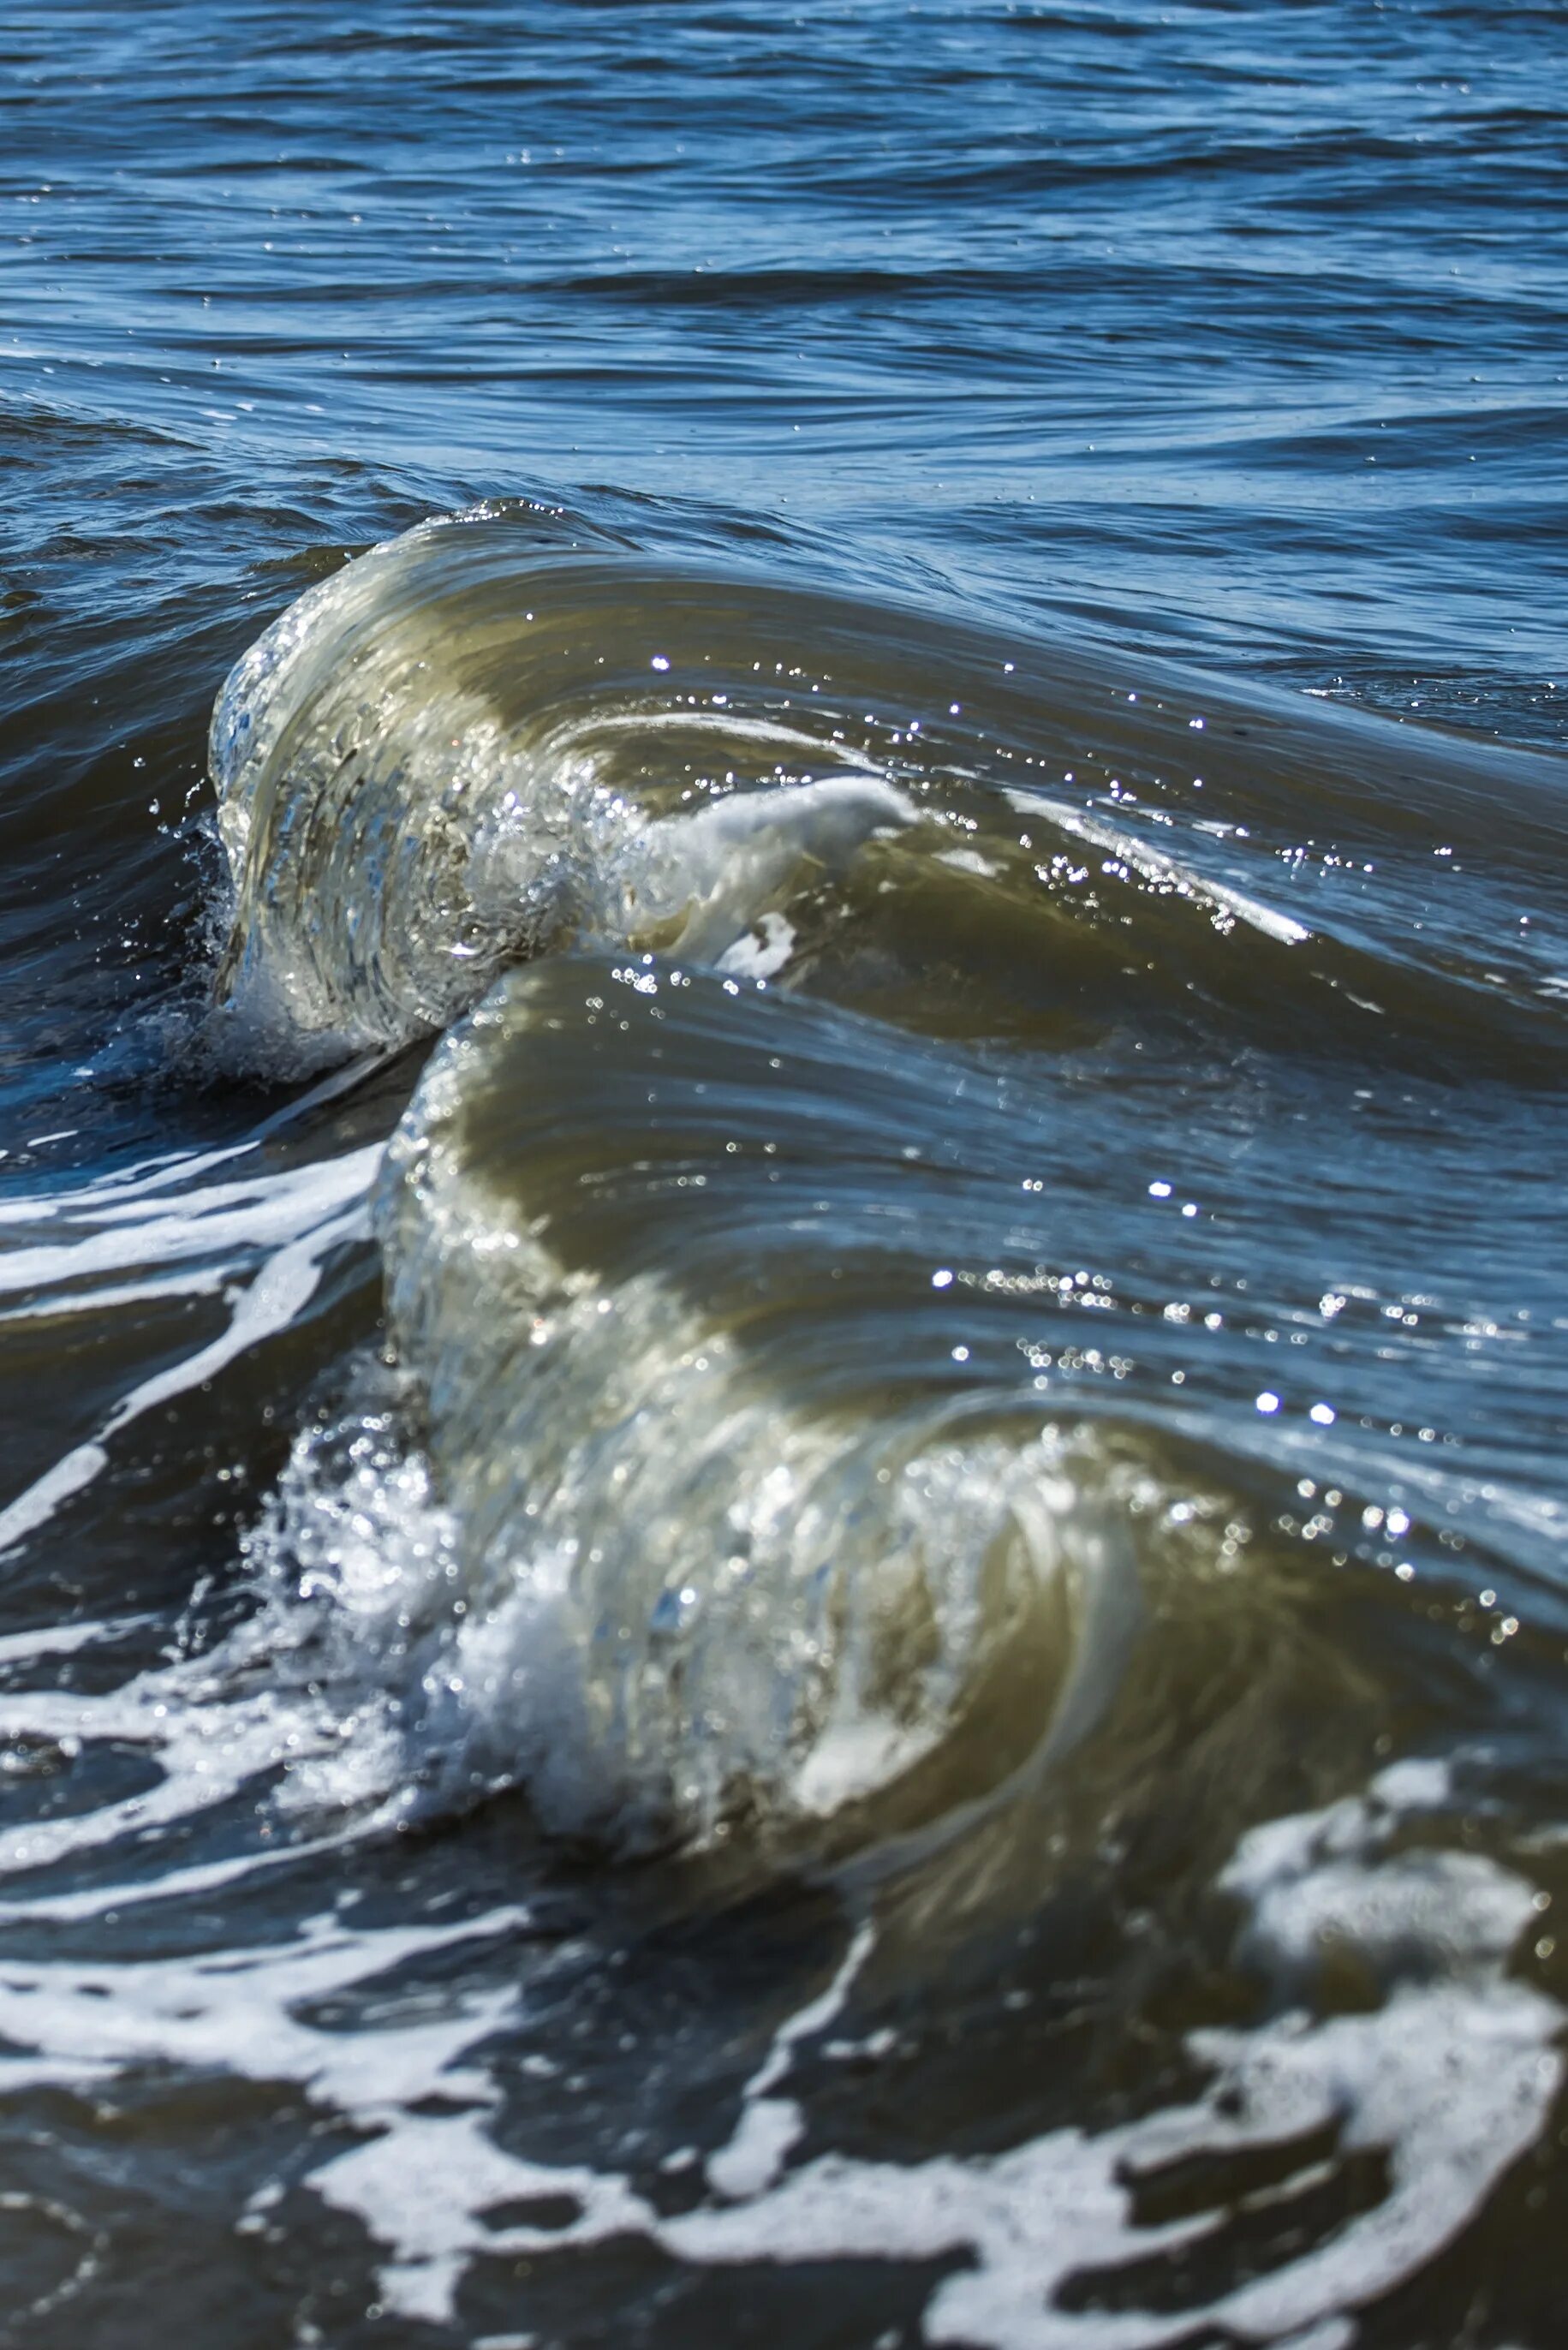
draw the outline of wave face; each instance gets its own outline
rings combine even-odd
[[[1117,1580],[1117,1544],[1085,1490],[1099,1481],[1032,1407],[1027,1378],[962,1392],[922,1244],[944,1181],[909,1139],[940,1100],[946,1071],[867,1041],[844,1015],[704,973],[573,956],[504,981],[435,1057],[394,1140],[378,1211],[394,1333],[430,1390],[431,1456],[459,1525],[472,1627],[457,1645],[462,1678],[530,1726],[529,1784],[556,1825],[699,1839],[837,1812],[923,1771],[926,1807],[954,1800],[964,1773],[936,1759],[957,1742],[986,1777],[1039,1744],[1060,1689],[1104,1679],[1094,1655],[1074,1661],[1075,1619],[1113,1620],[1135,1597],[1098,1588]],[[847,1126],[840,1087],[853,1058],[862,1114]]]

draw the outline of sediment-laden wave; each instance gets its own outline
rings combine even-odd
[[[447,1594],[416,1600],[438,1657],[413,1718],[455,1785],[521,1777],[548,1820],[634,1844],[774,1832],[885,1800],[902,1825],[972,1799],[1104,1712],[1152,1590],[1174,1635],[1252,1536],[1260,1434],[1324,1467],[1309,1530],[1344,1565],[1385,1557],[1365,1395],[1386,1354],[1388,1307],[1291,1231],[1331,1178],[1335,1136],[1300,1137],[1304,1100],[1376,1103],[1381,1087],[1560,1076],[1562,907],[1541,893],[1539,858],[1562,830],[1551,764],[1166,675],[1138,677],[773,585],[593,552],[543,554],[524,520],[488,514],[415,531],[324,581],[275,624],[228,680],[213,721],[213,762],[235,901],[217,993],[232,1048],[296,1064],[405,1044],[484,999],[435,1055],[393,1142],[378,1211],[393,1337],[423,1399],[424,1440],[455,1530],[462,1615],[435,1633]],[[1417,1149],[1376,1120],[1353,1219],[1357,1250],[1397,1228],[1425,1181]],[[1477,945],[1475,907],[1530,876],[1534,912]],[[1423,1369],[1431,1393],[1469,1371],[1476,1327],[1456,1295],[1447,1326],[1471,1335]],[[1278,1218],[1256,1305],[1258,1232]]]
[[[300,2181],[380,2241],[385,2307],[441,2325],[487,2257],[600,2258],[609,2238],[705,2274],[755,2262],[908,2264],[925,2338],[994,2345],[1351,2344],[1365,2311],[1431,2273],[1551,2129],[1561,2085],[1548,1909],[1564,1892],[1549,1732],[1563,1628],[1547,1575],[1564,1531],[1558,1424],[1568,1313],[1545,1268],[1562,1150],[1568,941],[1560,771],[1549,761],[971,630],[729,570],[545,544],[525,514],[423,525],[310,588],[237,665],[214,712],[211,755],[231,890],[207,1029],[223,1062],[290,1088],[248,1133],[6,1209],[5,1322],[98,1339],[97,1417],[0,1516],[0,1542],[31,1570],[111,1495],[124,1450],[152,1493],[176,1407],[215,1479],[233,1479],[224,1385],[255,1348],[296,1349],[258,1503],[152,1655],[130,1617],[1,1654],[0,1725],[19,1772],[87,1790],[0,1833],[17,1928],[46,1939],[0,1982],[7,2063],[99,2087],[153,2056],[286,2081],[354,2126]],[[697,2124],[672,2077],[634,2129],[623,2086],[502,2130],[488,2109],[560,2073],[552,2001],[587,2038],[616,1937],[576,1922],[550,1958],[496,1958],[546,1930],[512,1877],[556,1868],[668,1918],[794,1892],[833,1921],[744,2067],[679,1979],[677,2055],[701,2082]],[[114,1901],[158,1916],[298,1878],[300,1913],[275,1946],[100,1964],[47,1940]],[[419,1927],[339,1924],[317,1878],[388,1845],[439,1879],[445,1836],[491,1840],[502,1890],[481,1904],[459,1866]],[[844,2124],[836,2081],[874,2064],[888,2086],[888,2126]],[[419,1970],[477,1985],[431,2025]],[[950,2075],[953,2002],[968,2017],[964,2083]]]
[[[420,528],[322,582],[283,616],[234,669],[213,713],[211,758],[235,901],[218,991],[244,1051],[326,1057],[443,1028],[507,962],[573,941],[666,951],[809,987],[945,1032],[1026,1033],[1044,1045],[1127,1017],[1175,1026],[1222,1013],[1238,1040],[1273,1042],[1310,1023],[1326,1049],[1448,1058],[1557,1052],[1561,932],[1503,921],[1480,943],[1477,899],[1508,899],[1562,844],[1554,764],[1256,691],[1247,702],[1174,671],[1131,671],[747,577],[587,552],[550,556],[523,521],[487,515]],[[1460,921],[1446,921],[1435,859],[1484,859]]]
[[[1560,829],[1550,763],[1168,676],[1137,676],[754,581],[592,553],[543,555],[524,522],[488,514],[410,533],[315,588],[244,657],[218,701],[212,747],[235,903],[218,998],[239,1049],[304,1062],[428,1034],[519,962],[435,1056],[394,1142],[379,1214],[394,1336],[427,1401],[430,1454],[457,1523],[467,1609],[446,1678],[513,1721],[504,1756],[558,1824],[701,1839],[921,1785],[929,1808],[999,1782],[1107,1684],[1104,1621],[1125,1645],[1134,1591],[1158,1575],[1147,1527],[1198,1522],[1210,1566],[1256,1513],[1168,1451],[1199,1443],[1256,1461],[1261,1397],[1270,1438],[1342,1456],[1322,1534],[1371,1554],[1340,1526],[1370,1417],[1352,1408],[1387,1328],[1285,1228],[1313,1188],[1302,1100],[1518,1071],[1554,1085],[1562,1045],[1559,906],[1476,943],[1475,901],[1518,887]],[[1419,1171],[1380,1135],[1355,1217],[1397,1222]],[[1242,1305],[1259,1216],[1282,1218],[1258,1314]],[[1256,1356],[1283,1336],[1293,1378],[1265,1388]]]

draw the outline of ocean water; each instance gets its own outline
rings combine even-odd
[[[0,2340],[23,2345],[814,2345],[825,2350],[1555,2350],[1564,2334],[1568,1430],[1568,764],[1563,760],[1568,27],[1555,5],[62,5],[9,11],[0,45]]]

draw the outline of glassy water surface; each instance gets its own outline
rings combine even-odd
[[[1547,2350],[1563,2336],[1563,1781],[1568,918],[1563,714],[1564,22],[1556,6],[628,5],[66,5],[0,29],[0,2339],[49,2345],[765,2343],[1023,2350]]]

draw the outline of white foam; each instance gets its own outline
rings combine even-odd
[[[511,1904],[458,1922],[364,1929],[331,1914],[306,1921],[293,1940],[185,1959],[166,1956],[140,1962],[78,1963],[7,1959],[0,1968],[0,2033],[19,2054],[0,2052],[0,2092],[45,2076],[57,2082],[93,2082],[149,2061],[225,2072],[258,2081],[296,2083],[312,2101],[366,2126],[418,2129],[407,2109],[435,2094],[477,2106],[492,2105],[497,2093],[486,2074],[462,2061],[465,2053],[516,2011],[516,1993],[509,1985],[449,1999],[441,2013],[345,2030],[306,2022],[298,2012],[332,1996],[359,1989],[412,1960],[511,1935],[527,1925],[527,1908]]]
[[[1352,2341],[1351,2314],[1426,2265],[1474,2214],[1492,2185],[1540,2131],[1560,2084],[1562,2064],[1551,2047],[1561,2012],[1537,1994],[1506,1984],[1483,2001],[1468,1991],[1408,1993],[1378,2016],[1338,2019],[1314,2028],[1298,2017],[1251,2034],[1209,2035],[1194,2048],[1221,2066],[1204,2100],[1096,2137],[1064,2128],[1001,2156],[893,2164],[826,2155],[775,2183],[777,2163],[799,2140],[801,2119],[794,2105],[770,2100],[745,2109],[714,2182],[742,2199],[663,2220],[620,2175],[531,2162],[498,2150],[473,2116],[418,2123],[327,2165],[310,2181],[330,2203],[355,2211],[396,2254],[380,2276],[384,2298],[405,2314],[449,2319],[461,2274],[472,2257],[593,2246],[618,2234],[639,2234],[686,2262],[717,2265],[876,2259],[925,2263],[958,2252],[971,2263],[938,2288],[924,2313],[925,2339],[998,2350],[1157,2350],[1210,2324],[1255,2344]],[[1062,2307],[1060,2288],[1085,2271],[1113,2271],[1211,2236],[1222,2215],[1208,2210],[1160,2227],[1138,2224],[1129,2179],[1144,2166],[1249,2146],[1273,2152],[1283,2137],[1343,2119],[1342,2146],[1391,2148],[1395,2183],[1387,2199],[1275,2272],[1175,2314],[1123,2304],[1113,2311]],[[485,2226],[481,2213],[507,2199],[566,2195],[580,2212],[566,2228]],[[1299,2183],[1310,2188],[1321,2166],[1303,2156]],[[1434,2066],[1434,2047],[1457,2052]]]
[[[772,2094],[787,2075],[797,2044],[826,2030],[844,2010],[855,1981],[874,1945],[875,1932],[870,1921],[863,1921],[853,1936],[846,1953],[824,1992],[794,2012],[775,2033],[765,2059],[745,2085],[740,2118],[728,2144],[709,2157],[705,2169],[711,2186],[731,2199],[753,2198],[774,2185],[791,2149],[805,2133],[805,2117],[797,2103]]]
[[[478,2116],[465,2115],[439,2119],[411,2117],[406,2124],[315,2172],[308,2181],[329,2204],[359,2218],[374,2239],[396,2247],[396,2256],[378,2272],[382,2304],[402,2315],[437,2324],[452,2321],[458,2285],[473,2255],[546,2251],[559,2244],[593,2245],[618,2235],[650,2236],[658,2226],[650,2209],[622,2178],[581,2166],[536,2164],[503,2150],[485,2134]],[[565,2230],[486,2227],[477,2215],[505,2202],[545,2197],[571,2197],[580,2214]]]
[[[36,1291],[118,1270],[275,1246],[304,1232],[346,1199],[367,1191],[379,1159],[379,1146],[371,1146],[340,1158],[192,1191],[169,1209],[149,1215],[140,1201],[119,1199],[95,1200],[78,1216],[86,1229],[78,1238],[0,1253],[0,1295]]]
[[[375,1149],[358,1155],[363,1163],[360,1204],[317,1225],[304,1238],[291,1243],[266,1260],[234,1305],[228,1329],[195,1354],[135,1387],[117,1406],[104,1427],[111,1434],[152,1407],[201,1383],[264,1337],[288,1326],[317,1290],[327,1257],[334,1248],[368,1236],[368,1217],[363,1193],[380,1152]]]
[[[92,1194],[81,1212],[88,1230],[80,1238],[0,1255],[0,1292],[38,1288],[52,1282],[67,1305],[76,1291],[57,1286],[113,1270],[187,1262],[190,1295],[210,1295],[223,1280],[237,1279],[256,1252],[267,1252],[245,1285],[234,1287],[227,1327],[201,1348],[134,1386],[116,1404],[95,1436],[56,1461],[0,1513],[0,1556],[34,1534],[108,1466],[107,1440],[151,1409],[213,1377],[243,1352],[288,1325],[313,1295],[332,1250],[366,1235],[366,1198],[382,1157],[378,1144],[300,1169],[197,1190],[174,1207],[148,1215],[140,1203]],[[144,1277],[125,1284],[130,1293],[146,1295]]]
[[[236,1144],[204,1153],[175,1153],[136,1163],[101,1177],[88,1185],[0,1202],[0,1226],[45,1222],[61,1217],[75,1218],[99,1206],[148,1195],[191,1180],[255,1149],[255,1139],[249,1138]]]
[[[49,1520],[66,1501],[92,1482],[107,1466],[108,1455],[101,1444],[95,1441],[77,1446],[57,1461],[0,1513],[0,1559]]]
[[[85,1290],[67,1288],[34,1296],[22,1305],[0,1310],[0,1326],[119,1311],[134,1305],[217,1294],[231,1278],[228,1267],[221,1265],[188,1268],[166,1277],[113,1284]]]
[[[615,910],[611,933],[620,938],[678,918],[681,924],[677,951],[695,960],[718,962],[735,950],[807,858],[831,873],[841,873],[868,841],[895,834],[917,822],[919,811],[907,795],[877,777],[857,773],[741,793],[706,803],[695,812],[649,824],[637,837],[637,858],[622,873],[611,873],[602,910]]]
[[[773,978],[787,966],[794,948],[796,933],[784,914],[770,909],[761,916],[753,931],[738,939],[717,958],[716,969],[738,976],[760,981]]]
[[[1158,2350],[1208,2326],[1278,2350],[1344,2350],[1355,2339],[1355,2313],[1419,2271],[1473,2218],[1498,2178],[1539,2135],[1561,2085],[1560,2010],[1538,1992],[1506,1979],[1488,1919],[1477,1946],[1459,1952],[1452,1932],[1424,1963],[1459,1959],[1463,1979],[1399,1982],[1381,2010],[1317,2022],[1293,2010],[1258,2028],[1194,2033],[1190,2052],[1213,2075],[1200,2097],[1096,2135],[1064,2127],[1002,2154],[899,2164],[827,2154],[780,2176],[805,2127],[799,2104],[775,2093],[800,2043],[837,2016],[870,1942],[864,1928],[827,1991],[786,2024],[746,2086],[734,2132],[706,2168],[723,2201],[666,2220],[621,2175],[530,2161],[497,2149],[474,2115],[419,2122],[416,2143],[396,2131],[322,2168],[311,2181],[332,2204],[356,2212],[393,2252],[380,2280],[389,2305],[437,2323],[451,2318],[457,2284],[472,2257],[595,2246],[616,2235],[639,2234],[686,2262],[719,2264],[870,2259],[921,2262],[961,2253],[967,2264],[937,2286],[923,2314],[925,2339],[985,2350]],[[1381,2149],[1391,2176],[1386,2197],[1272,2271],[1179,2310],[1137,2307],[1124,2284],[1105,2307],[1063,2305],[1062,2287],[1086,2272],[1116,2270],[1212,2237],[1229,2222],[1226,2202],[1158,2226],[1138,2221],[1136,2182],[1154,2169],[1210,2153],[1269,2152],[1274,2203],[1325,2177],[1320,2134],[1337,2126],[1340,2153]],[[506,2200],[569,2196],[578,2213],[566,2227],[486,2226],[482,2214]],[[1287,1824],[1277,1846],[1297,1852],[1346,1826],[1322,1815]],[[1303,2141],[1296,2173],[1277,2178],[1278,2152],[1295,2137]],[[1417,1886],[1407,1942],[1417,1947],[1430,1918]],[[1385,1861],[1394,1902],[1411,1883],[1397,1856]],[[1362,1815],[1374,1845],[1387,1840],[1375,1803]],[[1352,1937],[1366,1904],[1354,1900],[1340,1924]]]
[[[152,1617],[140,1616],[134,1617],[47,1625],[30,1630],[0,1635],[0,1665],[78,1652],[82,1648],[115,1640],[130,1629],[156,1621]]]
[[[1531,1887],[1480,1856],[1429,1846],[1452,1795],[1443,1763],[1397,1764],[1359,1795],[1318,1813],[1262,1824],[1243,1837],[1220,1880],[1246,1908],[1240,1945],[1294,2000],[1325,1950],[1352,1950],[1386,1985],[1381,2006],[1320,2020],[1289,2003],[1258,2027],[1194,2033],[1189,2055],[1210,2077],[1199,2094],[1100,2133],[1063,2126],[1002,2153],[897,2163],[826,2152],[802,2162],[809,2107],[789,2086],[798,2057],[843,2017],[875,1946],[871,1921],[861,1922],[825,1989],[784,2021],[740,2092],[732,2128],[704,2165],[709,2201],[666,2218],[629,2174],[504,2150],[486,2126],[497,2087],[473,2051],[521,2016],[514,1990],[484,1988],[411,2015],[321,2029],[307,2019],[314,2002],[354,1990],[410,1958],[510,1931],[524,1914],[509,1908],[459,1925],[358,1933],[342,1918],[314,1919],[285,1945],[151,1962],[9,1960],[0,1970],[0,2086],[103,2079],[151,2060],[286,2081],[376,2136],[321,2166],[306,2182],[385,2247],[379,2297],[406,2317],[445,2324],[471,2261],[586,2249],[629,2235],[694,2265],[961,2259],[927,2299],[924,2338],[980,2350],[1160,2350],[1209,2325],[1244,2344],[1347,2350],[1358,2312],[1422,2269],[1471,2220],[1501,2175],[1538,2137],[1562,2084],[1561,2010],[1505,1973],[1513,1940],[1533,1914]],[[273,1599],[213,1657],[161,1669],[102,1697],[33,1691],[0,1701],[0,1731],[28,1725],[65,1739],[137,1738],[161,1755],[161,1785],[95,1814],[19,1827],[0,1843],[0,1869],[31,1868],[224,1801],[258,1772],[285,1765],[342,1835],[391,1817],[405,1758],[394,1742],[364,1775],[363,1746],[375,1750],[376,1626],[410,1613],[400,1542],[426,1576],[430,1607],[449,1591],[442,1523],[417,1465],[367,1448],[345,1486],[337,1462],[351,1425],[297,1451],[295,1497],[255,1554]],[[1183,2307],[1141,2307],[1125,2282],[1095,2308],[1063,2290],[1085,2271],[1116,2272],[1222,2235],[1233,2217],[1224,2199],[1158,2226],[1139,2219],[1139,2182],[1168,2165],[1267,2152],[1273,2203],[1309,2193],[1345,2155],[1380,2151],[1389,2181],[1383,2198],[1264,2273]],[[331,1835],[248,1859],[230,1857],[89,1895],[41,1893],[6,1905],[9,1916],[69,1918],[208,1887],[330,1844]],[[362,1722],[346,1716],[319,1640],[323,1602],[346,1660],[358,1642]],[[567,2224],[493,2223],[498,2205],[568,2197]],[[251,1656],[271,1667],[264,1693],[234,1697]],[[379,1788],[390,1800],[356,1821],[355,1796]],[[465,2111],[415,2111],[437,2095]],[[1303,2145],[1294,2170],[1278,2164],[1293,2138]],[[116,1627],[78,1627],[84,1643]]]
[[[1258,2344],[1274,2343],[1373,2301],[1429,2261],[1473,2213],[1493,2182],[1538,2133],[1560,2082],[1561,2062],[1550,2050],[1560,2012],[1521,1986],[1497,1984],[1485,1999],[1457,1989],[1402,1994],[1379,2014],[1313,2024],[1296,2015],[1257,2032],[1197,2035],[1193,2051],[1220,2067],[1204,2100],[1096,2137],[1064,2128],[1002,2156],[901,2166],[823,2156],[753,2202],[658,2224],[652,2233],[683,2257],[709,2262],[815,2261],[836,2258],[929,2259],[965,2251],[972,2263],[940,2286],[924,2316],[926,2339],[1012,2350],[1149,2350],[1210,2324]],[[1387,2199],[1270,2275],[1171,2315],[1147,2309],[1074,2310],[1060,2306],[1059,2290],[1075,2273],[1116,2268],[1212,2235],[1219,2215],[1207,2210],[1161,2227],[1138,2227],[1128,2180],[1147,2165],[1236,2147],[1272,2147],[1298,2132],[1343,2119],[1342,2146],[1389,2148],[1395,2182]]]

